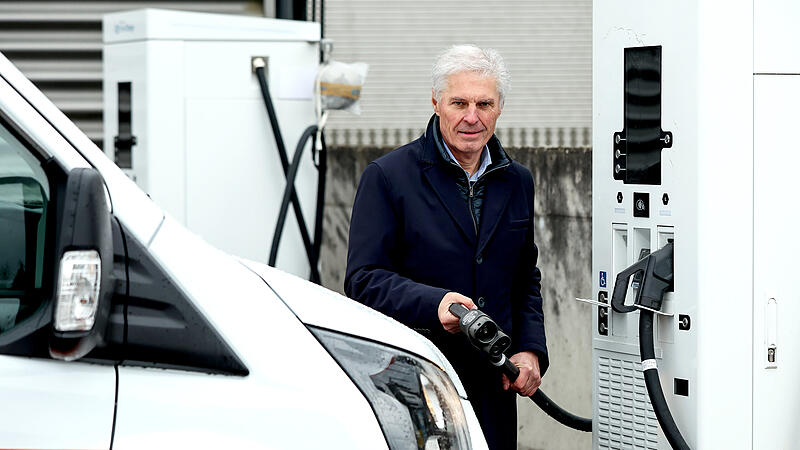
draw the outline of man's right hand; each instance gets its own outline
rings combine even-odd
[[[449,311],[449,306],[454,303],[459,303],[469,309],[476,309],[476,306],[470,298],[455,292],[448,292],[442,299],[438,308],[438,317],[444,329],[450,333],[455,333],[459,332],[459,319]]]

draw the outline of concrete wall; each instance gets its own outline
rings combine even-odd
[[[591,297],[591,150],[587,149],[508,149],[509,155],[532,170],[536,186],[536,240],[540,250],[539,268],[542,272],[545,321],[551,364],[541,387],[551,399],[570,412],[585,417],[591,417],[591,306],[573,300],[576,296]],[[388,148],[332,148],[329,152],[329,165],[322,253],[322,280],[326,287],[341,293],[345,267],[350,214],[358,180],[366,164],[385,153]],[[591,435],[564,427],[547,416],[528,398],[520,398],[518,403],[519,415],[519,449],[586,449],[591,447]]]

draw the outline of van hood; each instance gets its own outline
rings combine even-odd
[[[463,398],[468,397],[455,371],[449,362],[434,344],[428,339],[397,321],[364,305],[330,290],[293,275],[258,262],[247,260],[241,260],[243,264],[257,274],[275,291],[278,296],[304,324],[319,327],[380,342],[405,350],[425,358],[445,370],[452,380],[459,395]]]

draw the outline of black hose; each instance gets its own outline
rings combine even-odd
[[[581,431],[588,432],[592,432],[592,420],[580,417],[570,413],[563,409],[550,399],[541,389],[537,389],[529,398],[547,414],[560,423],[568,427]],[[499,365],[502,371],[509,379],[513,383],[517,378],[519,374],[519,370],[508,358],[503,358],[503,364]]]
[[[325,34],[325,0],[320,0],[320,35],[321,39],[323,39]]]
[[[295,187],[294,183],[298,172],[303,152],[309,139],[312,139],[312,148],[315,144],[313,141],[317,131],[317,125],[311,125],[303,133],[296,147],[292,162],[287,173],[286,186],[281,204],[279,209],[278,218],[275,229],[269,259],[269,265],[274,266],[277,258],[278,249],[287,216],[290,199],[296,195]],[[309,261],[313,269],[317,266],[314,258],[314,248],[312,245],[312,250],[309,256]],[[319,283],[318,274],[317,275],[317,280],[310,280]]]
[[[327,163],[327,148],[324,133],[319,133],[321,147],[317,154],[317,166],[318,174],[316,214],[315,219],[313,245],[312,252],[314,262],[320,261],[324,213],[324,206],[326,185]],[[312,149],[316,142],[316,138],[312,142]]]
[[[548,397],[541,389],[537,389],[536,392],[529,397],[537,406],[554,419],[565,426],[581,431],[588,432],[592,432],[592,420],[586,418],[580,417],[568,412],[559,406]],[[515,381],[519,374],[519,369],[506,358],[504,364],[500,366],[502,370],[511,381]]]
[[[592,420],[580,417],[570,413],[563,409],[550,399],[541,389],[537,389],[529,398],[546,413],[561,424],[580,431],[588,432],[592,432]],[[519,369],[507,358],[503,358],[503,364],[499,365],[502,371],[509,379],[513,383],[517,378],[519,374]]]
[[[689,447],[680,432],[671,414],[662,390],[657,368],[653,364],[653,367],[643,367],[644,378],[650,400],[661,428],[673,449],[678,450],[689,450]],[[648,360],[655,361],[653,319],[653,312],[642,309],[639,313],[639,338],[641,359],[643,363]]]
[[[267,111],[284,174],[288,177],[289,164],[285,146],[278,122],[277,117],[271,97],[263,67],[257,67],[255,71],[260,87],[262,95]],[[314,259],[314,250],[302,212],[296,192],[292,189],[290,198],[297,221],[307,256],[309,260],[311,273],[309,279],[319,285],[320,277],[316,262]],[[270,258],[269,265],[274,266],[276,261]],[[287,181],[287,190],[290,185]],[[275,240],[272,245],[275,246]]]
[[[592,420],[577,416],[561,408],[546,395],[540,388],[535,393],[530,396],[531,400],[545,412],[558,422],[564,425],[577,430],[585,432],[592,432]]]

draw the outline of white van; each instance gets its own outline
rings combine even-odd
[[[236,259],[215,249],[181,227],[155,204],[9,62],[0,55],[0,400],[0,447],[45,449],[154,448],[303,448],[391,449],[482,448],[487,447],[465,391],[447,360],[428,340],[391,319],[325,289],[263,265]]]

